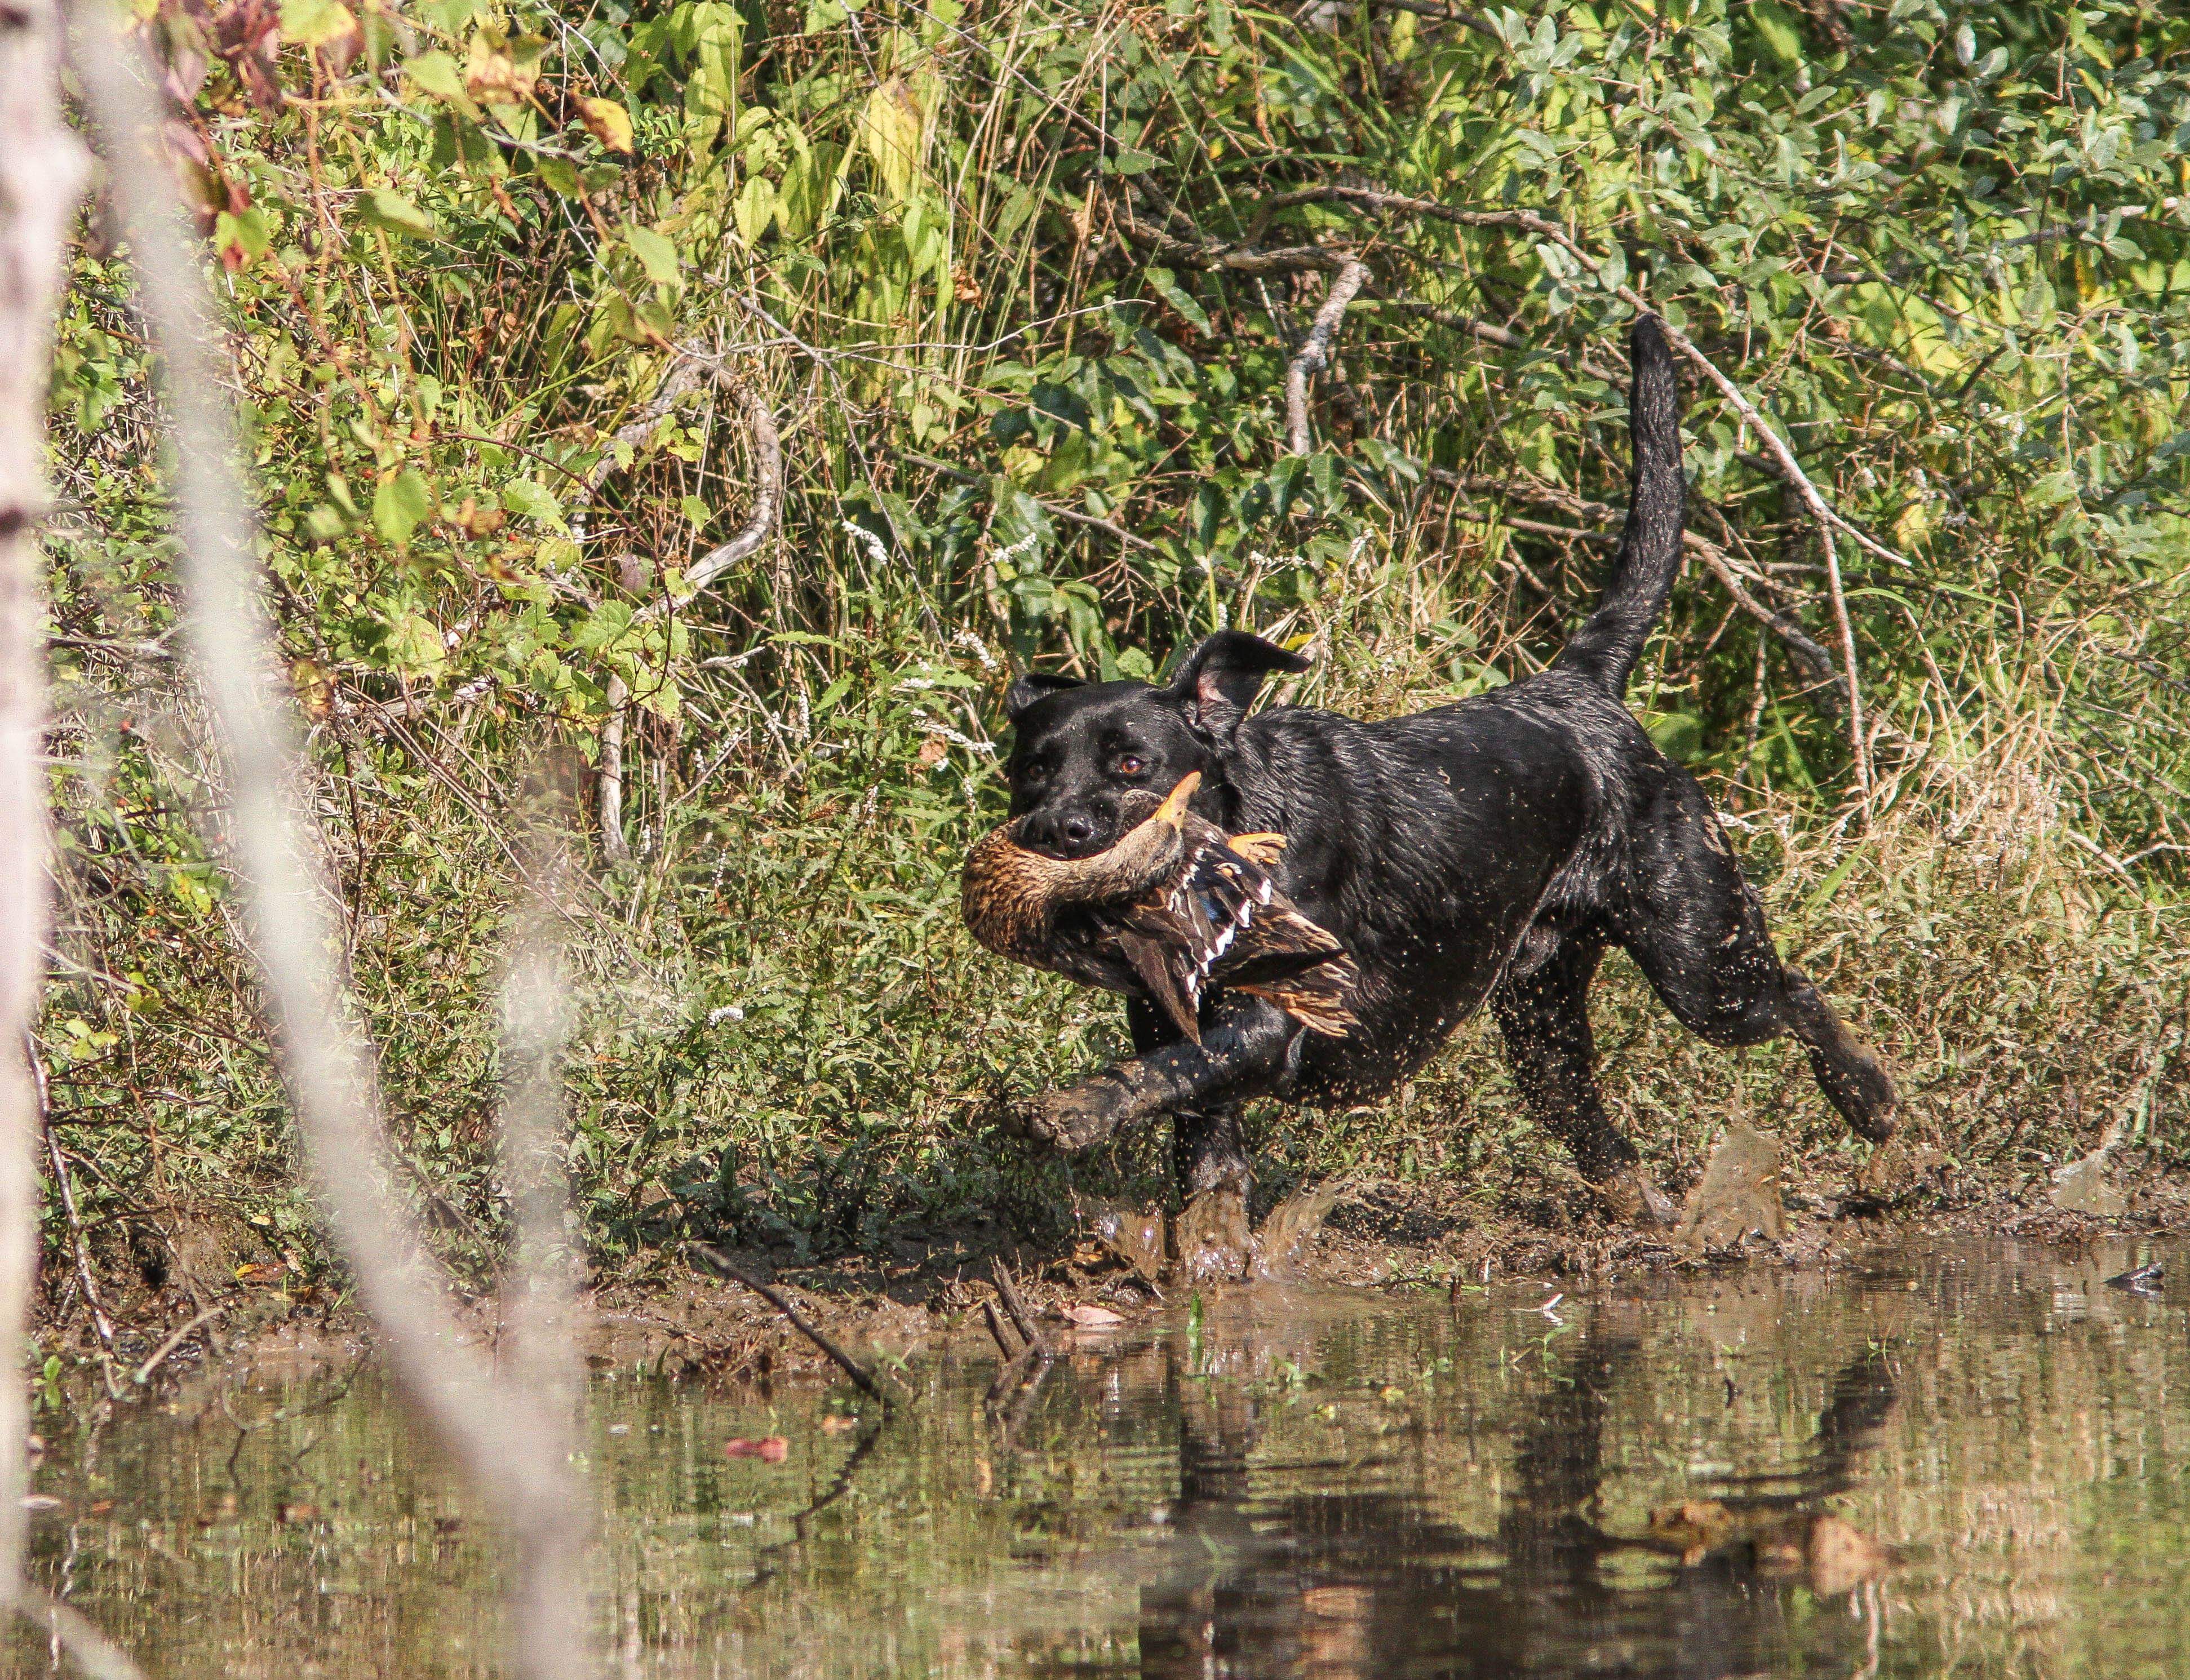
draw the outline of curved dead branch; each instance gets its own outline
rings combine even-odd
[[[759,552],[773,532],[780,516],[784,487],[781,441],[774,415],[756,387],[689,346],[677,346],[677,362],[642,422],[634,423],[642,437],[682,392],[690,389],[702,377],[710,377],[742,406],[755,457],[754,502],[745,526],[728,542],[704,554],[686,570],[681,592],[658,597],[634,615],[634,622],[644,622],[679,612],[724,574]],[[613,864],[626,861],[631,854],[623,836],[624,748],[630,688],[621,675],[611,673],[605,685],[605,714],[599,739],[596,784],[600,842],[604,856]]]
[[[1308,454],[1310,445],[1307,391],[1313,375],[1329,365],[1332,343],[1347,309],[1370,277],[1365,264],[1349,258],[1334,276],[1303,343],[1288,365],[1285,388],[1288,423],[1287,446],[1291,455],[1303,456]]]
[[[80,8],[74,60],[107,155],[115,201],[139,274],[138,297],[160,354],[166,407],[177,441],[176,497],[199,673],[226,748],[231,786],[230,844],[298,1121],[328,1220],[406,1399],[517,1542],[511,1621],[515,1671],[530,1680],[574,1680],[589,1671],[583,1588],[574,1564],[586,1531],[583,1501],[570,1468],[563,1396],[501,1380],[448,1308],[449,1279],[430,1258],[412,1219],[389,1191],[387,1138],[372,1050],[360,1031],[323,878],[318,833],[294,796],[306,775],[294,723],[275,694],[272,639],[253,562],[252,518],[239,483],[235,420],[222,387],[226,338],[198,258],[182,227],[173,172],[159,133],[163,106],[137,39],[121,37],[104,5]]]

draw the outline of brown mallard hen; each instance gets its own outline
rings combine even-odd
[[[1205,996],[1223,988],[1263,996],[1319,1035],[1342,1036],[1359,1024],[1348,1002],[1359,973],[1342,943],[1279,893],[1268,871],[1285,843],[1279,834],[1228,835],[1186,809],[1201,778],[1190,775],[1109,850],[1082,860],[1054,859],[1018,845],[1016,822],[1003,824],[968,853],[962,881],[962,909],[967,928],[986,947],[1008,958],[1115,990],[1144,992],[1192,1040],[1200,1042],[1199,1008]]]

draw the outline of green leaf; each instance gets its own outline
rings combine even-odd
[[[1195,299],[1181,287],[1172,270],[1166,267],[1155,266],[1147,270],[1146,277],[1149,286],[1177,313],[1200,332],[1206,333],[1211,330],[1211,323],[1206,312]]]
[[[655,283],[672,287],[681,284],[681,270],[676,249],[671,240],[651,230],[634,226],[625,229],[622,240],[637,258],[649,277]]]
[[[553,190],[563,196],[576,199],[584,197],[586,191],[585,184],[577,168],[566,159],[544,155],[533,159],[535,173]]]
[[[436,236],[437,227],[431,216],[402,195],[385,190],[372,190],[362,194],[358,201],[360,219],[366,224],[403,234],[429,237]]]
[[[535,480],[523,476],[508,481],[502,486],[500,494],[503,505],[508,510],[565,532],[568,529],[565,515],[556,496]]]
[[[599,604],[574,633],[571,644],[580,650],[597,654],[613,648],[629,634],[633,620],[633,609],[629,603],[610,600]]]
[[[445,662],[446,652],[441,634],[431,621],[415,612],[404,612],[390,625],[386,646],[390,660],[398,670],[409,673],[430,675],[438,672]]]
[[[1774,57],[1790,67],[1801,65],[1806,58],[1800,29],[1788,12],[1773,0],[1752,0],[1751,21],[1759,37]]]
[[[383,479],[377,487],[372,502],[372,516],[373,525],[384,540],[399,548],[406,545],[417,527],[430,515],[434,502],[426,480],[415,469],[405,468]]]
[[[434,50],[407,60],[403,68],[406,76],[422,91],[449,103],[468,116],[476,117],[479,109],[468,94],[461,69],[449,54]]]

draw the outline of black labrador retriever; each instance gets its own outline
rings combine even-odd
[[[1666,1217],[1629,1140],[1608,1119],[1595,1078],[1586,994],[1606,945],[1624,946],[1678,1020],[1715,1045],[1746,1046],[1791,1032],[1804,1043],[1818,1085],[1858,1134],[1881,1142],[1892,1132],[1897,1096],[1885,1065],[1851,1033],[1807,977],[1784,964],[1702,787],[1654,745],[1623,701],[1627,679],[1668,597],[1680,555],[1684,496],[1676,366],[1660,326],[1645,317],[1631,332],[1631,497],[1612,584],[1550,669],[1479,697],[1380,724],[1290,706],[1246,715],[1267,674],[1305,669],[1306,661],[1251,635],[1227,630],[1200,643],[1166,686],[1030,675],[1014,684],[1007,703],[1017,736],[1007,773],[1022,843],[1058,858],[1086,857],[1120,838],[1122,815],[1198,770],[1194,810],[1230,831],[1283,831],[1278,884],[1307,915],[1340,935],[1359,966],[1359,1030],[1342,1040],[1312,1036],[1258,997],[1221,993],[1205,1005],[1201,1043],[1188,1042],[1143,998],[1127,1001],[1136,1056],[1081,1082],[1014,1105],[1017,1129],[1076,1152],[1136,1120],[1172,1115],[1182,1190],[1247,1188],[1240,1108],[1257,1096],[1345,1104],[1386,1092],[1412,1072],[1487,997],[1526,1103],[1623,1213]]]

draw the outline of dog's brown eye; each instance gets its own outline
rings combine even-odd
[[[1121,757],[1117,763],[1117,769],[1120,774],[1127,776],[1137,776],[1143,773],[1147,767],[1145,761],[1137,755],[1127,754]]]

